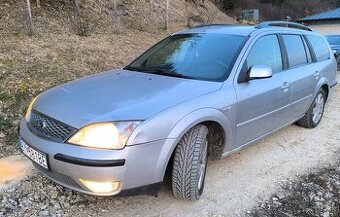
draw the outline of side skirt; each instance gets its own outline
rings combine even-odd
[[[293,121],[290,122],[278,128],[263,135],[249,142],[244,144],[237,148],[230,151],[226,152],[222,154],[221,159],[229,156],[244,149],[245,148],[249,147],[259,141],[263,139],[268,137],[274,133],[292,124],[301,119],[305,114],[303,114],[303,115],[299,117]]]

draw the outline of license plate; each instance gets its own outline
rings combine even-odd
[[[24,155],[25,155],[33,161],[35,162],[46,169],[48,169],[47,156],[47,155],[41,152],[36,150],[30,146],[25,142],[22,140],[19,141],[20,148]]]

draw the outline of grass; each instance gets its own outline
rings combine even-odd
[[[16,34],[12,35],[8,33],[2,35],[4,40],[0,40],[0,51],[5,50],[7,51],[0,54],[0,133],[5,134],[5,137],[0,138],[0,158],[17,153],[17,149],[16,145],[18,136],[17,131],[17,126],[32,98],[45,90],[72,80],[95,73],[121,67],[127,64],[148,47],[168,34],[165,30],[156,34],[129,30],[129,33],[117,35],[113,34],[97,34],[90,37],[81,37],[70,34],[61,34],[47,33],[36,35],[30,37]]]
[[[10,120],[3,116],[0,116],[0,129],[1,133],[3,131],[8,131],[9,128],[10,130],[13,126],[12,122]]]
[[[9,100],[11,97],[11,96],[6,93],[2,92],[0,92],[0,102],[4,102]]]

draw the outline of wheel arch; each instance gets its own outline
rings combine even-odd
[[[321,89],[323,89],[325,91],[326,95],[326,102],[328,100],[329,92],[329,86],[327,84],[323,84],[321,87]]]
[[[314,97],[316,96],[320,89],[323,89],[326,93],[326,101],[328,100],[329,90],[329,84],[328,80],[324,77],[320,79],[317,85],[314,93]]]
[[[181,119],[172,130],[169,135],[167,140],[163,146],[163,148],[159,157],[158,168],[155,172],[159,173],[163,179],[167,168],[171,165],[171,159],[175,149],[178,143],[185,133],[189,131],[193,127],[199,124],[202,124],[208,127],[209,131],[217,133],[223,133],[223,137],[216,137],[214,138],[209,136],[208,140],[211,142],[212,146],[209,145],[209,154],[215,159],[220,158],[225,150],[229,148],[228,145],[231,145],[233,137],[232,129],[231,124],[226,115],[220,111],[216,109],[210,108],[203,108],[205,109],[200,109],[188,114]]]

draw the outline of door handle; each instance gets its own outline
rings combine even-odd
[[[288,82],[284,82],[281,87],[283,90],[287,90],[290,86],[290,83]]]
[[[317,70],[314,74],[314,77],[317,78],[322,74],[318,71]]]

